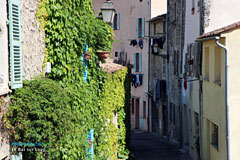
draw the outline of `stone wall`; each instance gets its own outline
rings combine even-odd
[[[180,116],[178,116],[181,111],[181,78],[180,80],[182,69],[181,71],[182,62],[182,58],[184,43],[184,36],[185,8],[186,4],[185,0],[182,0],[182,5],[180,0],[169,0],[168,3],[168,29],[167,33],[168,41],[167,43],[168,47],[167,52],[169,56],[168,63],[168,90],[169,106],[168,111],[170,124],[169,125],[169,131],[170,139],[174,142],[181,143],[181,132],[182,120]],[[176,123],[172,123],[170,119],[175,119]]]
[[[23,68],[23,79],[33,79],[34,77],[39,75],[43,70],[44,53],[45,45],[44,36],[44,32],[40,31],[40,25],[35,16],[38,8],[39,0],[20,0],[20,4],[21,26],[21,42],[22,46]]]

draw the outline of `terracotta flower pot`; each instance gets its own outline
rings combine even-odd
[[[91,55],[89,54],[85,54],[84,59],[88,60],[91,59]]]
[[[108,51],[97,51],[98,58],[101,60],[107,59],[109,56],[110,52]]]

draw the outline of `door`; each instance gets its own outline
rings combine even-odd
[[[167,134],[167,110],[165,105],[162,106],[163,122],[163,135],[166,136]]]
[[[135,128],[138,129],[139,129],[139,99],[136,99],[136,109],[135,122]]]

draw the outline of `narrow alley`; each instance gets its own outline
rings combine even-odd
[[[178,148],[175,146],[171,144],[164,139],[159,137],[157,134],[138,131],[133,131],[131,136],[131,140],[130,149],[134,156],[134,160],[191,160],[188,156],[180,153]]]

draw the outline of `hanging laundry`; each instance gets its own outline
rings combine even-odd
[[[132,86],[134,86],[136,88],[142,85],[143,83],[143,74],[132,74],[132,78],[131,83],[132,81]]]
[[[143,48],[143,40],[141,38],[139,41],[139,46],[142,50]]]
[[[136,44],[137,46],[137,41],[136,40],[132,40],[130,43],[131,46],[132,44],[133,48]]]
[[[150,45],[153,46],[153,38],[151,38]]]

